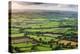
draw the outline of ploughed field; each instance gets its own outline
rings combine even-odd
[[[46,13],[44,12],[40,13],[13,13],[11,16],[11,21],[8,22],[12,24],[11,25],[10,31],[11,35],[8,37],[11,37],[11,44],[9,44],[11,47],[11,52],[31,52],[40,51],[44,51],[59,50],[63,50],[72,49],[76,49],[78,46],[78,42],[77,38],[78,39],[77,24],[77,17],[76,17],[73,15],[68,15],[70,16],[64,15],[65,16],[61,15],[59,14],[61,13],[51,13],[51,15],[49,11],[49,14],[47,11]]]

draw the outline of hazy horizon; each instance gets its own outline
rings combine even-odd
[[[18,11],[16,12],[21,11],[34,10],[45,10],[58,11],[70,11],[77,12],[78,10],[78,6],[76,5],[67,4],[63,4],[51,3],[39,3],[35,2],[37,3],[33,2],[22,2],[18,1],[17,3],[17,1],[13,1],[12,4],[12,12],[14,12]]]

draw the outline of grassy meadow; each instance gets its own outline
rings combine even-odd
[[[10,30],[12,31],[8,31],[12,34],[8,37],[11,37],[11,45],[10,43],[11,48],[11,52],[15,53],[18,52],[29,52],[44,51],[49,51],[62,50],[73,49],[77,49],[78,45],[78,39],[77,41],[78,36],[78,33],[77,28],[78,30],[77,26],[78,28],[77,23],[77,15],[75,18],[76,13],[72,12],[68,12],[72,14],[71,15],[63,14],[67,12],[52,12],[46,11],[48,12],[34,12],[28,13],[30,12],[20,13],[12,13],[11,17],[11,21],[8,22],[12,24],[9,26],[11,26]]]

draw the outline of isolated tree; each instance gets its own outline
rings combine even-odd
[[[42,42],[42,38],[39,38],[39,41]]]
[[[70,46],[71,44],[71,42],[67,43],[67,46]]]
[[[66,48],[70,48],[71,44],[71,42],[70,42],[66,44]]]

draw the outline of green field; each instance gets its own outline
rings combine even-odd
[[[10,44],[12,48],[11,47],[12,51],[10,52],[31,52],[40,51],[44,51],[59,50],[73,49],[77,48],[77,32],[78,34],[77,29],[77,18],[73,17],[68,17],[58,16],[54,16],[54,13],[53,16],[50,17],[50,14],[49,16],[45,16],[37,14],[37,16],[34,12],[34,14],[25,14],[27,13],[23,14],[17,13],[16,14],[12,14],[11,22],[8,23],[11,23],[11,27],[9,32],[11,32],[11,36],[9,37],[11,37],[13,42]],[[74,45],[72,44],[74,41]],[[64,44],[67,43],[66,45]]]

